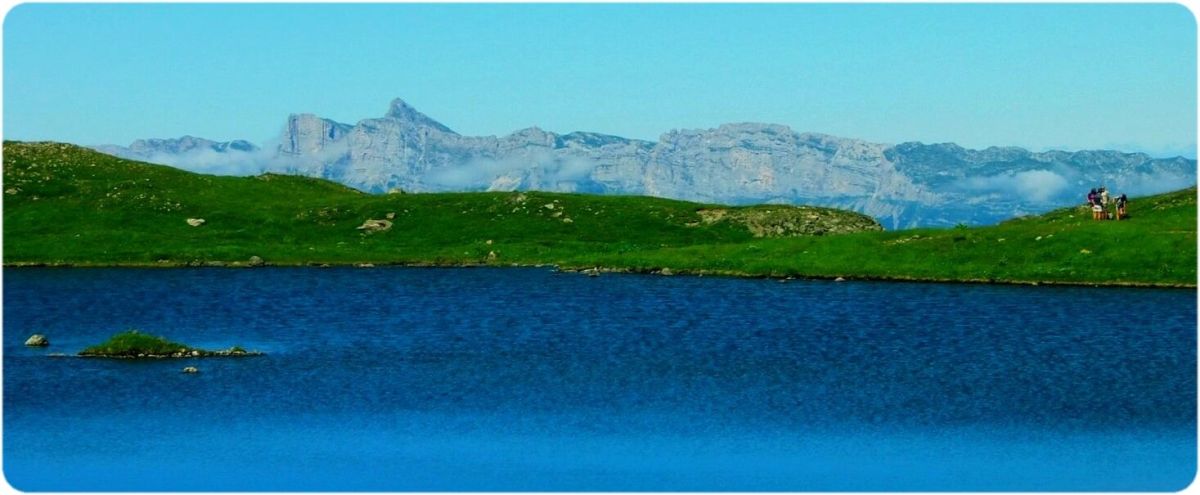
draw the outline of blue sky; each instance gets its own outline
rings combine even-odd
[[[9,11],[3,26],[4,139],[46,139],[88,144],[126,144],[136,138],[193,135],[221,140],[240,138],[263,143],[279,133],[288,113],[310,112],[348,123],[384,114],[390,99],[397,96],[458,132],[473,135],[501,135],[532,125],[559,132],[585,130],[653,140],[672,128],[710,128],[726,122],[758,121],[886,143],[954,141],[965,146],[1014,145],[1037,149],[1110,148],[1194,157],[1196,132],[1196,22],[1186,7],[1166,4],[1086,5],[682,5],[678,4],[530,5],[270,5],[26,4]]]

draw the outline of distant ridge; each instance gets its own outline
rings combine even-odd
[[[351,125],[309,114],[289,115],[277,142],[259,147],[245,141],[216,142],[197,138],[139,140],[127,147],[106,145],[93,148],[116,156],[211,173],[249,175],[267,171],[325,178],[365,191],[493,191],[532,190],[645,195],[687,200],[732,204],[763,203],[811,204],[849,209],[871,215],[890,228],[992,223],[1017,215],[1042,212],[1062,204],[1082,200],[1088,189],[1103,184],[1134,196],[1185,188],[1196,184],[1196,161],[1180,157],[1156,159],[1144,154],[1105,150],[1032,152],[1018,147],[991,147],[981,150],[966,149],[953,143],[929,144],[910,142],[892,145],[793,130],[785,125],[754,123],[724,124],[715,129],[671,130],[654,142],[586,132],[559,134],[532,127],[504,136],[462,136],[397,97],[382,117],[365,119]]]

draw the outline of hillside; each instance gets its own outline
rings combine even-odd
[[[671,266],[677,271],[723,274],[758,274],[905,280],[1128,285],[1196,286],[1197,275],[1196,200],[1197,191],[1195,187],[1183,191],[1129,200],[1129,220],[1096,222],[1084,206],[1059,209],[1044,215],[1019,218],[991,227],[936,229],[920,229],[811,238],[765,239],[747,243],[662,249],[616,257],[600,257],[592,261],[598,264],[640,267]]]
[[[210,176],[125,160],[64,143],[4,143],[4,263],[9,264],[131,265],[244,264],[254,255],[271,264],[554,264],[569,268],[604,267],[616,270],[743,275],[1195,286],[1196,280],[1196,189],[1131,200],[1128,222],[1094,222],[1081,206],[1009,221],[993,227],[883,231],[873,220],[855,213],[813,207],[759,206],[735,208],[645,197],[522,192],[371,195],[323,180],[270,174],[247,178]],[[205,219],[202,226],[189,226],[188,219]]]

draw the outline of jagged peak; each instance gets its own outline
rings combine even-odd
[[[537,126],[531,126],[513,132],[511,135],[516,136],[538,136],[555,135],[555,133],[544,130]]]
[[[420,126],[430,127],[448,133],[455,133],[451,129],[415,109],[400,98],[396,98],[391,101],[390,106],[385,118],[397,120]]]

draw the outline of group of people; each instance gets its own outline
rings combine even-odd
[[[1123,193],[1111,201],[1107,189],[1103,186],[1097,188],[1091,189],[1087,196],[1087,205],[1091,207],[1094,220],[1107,220],[1112,219],[1119,220],[1127,218],[1126,208],[1128,200],[1126,195]],[[1112,207],[1110,212],[1110,203]]]

